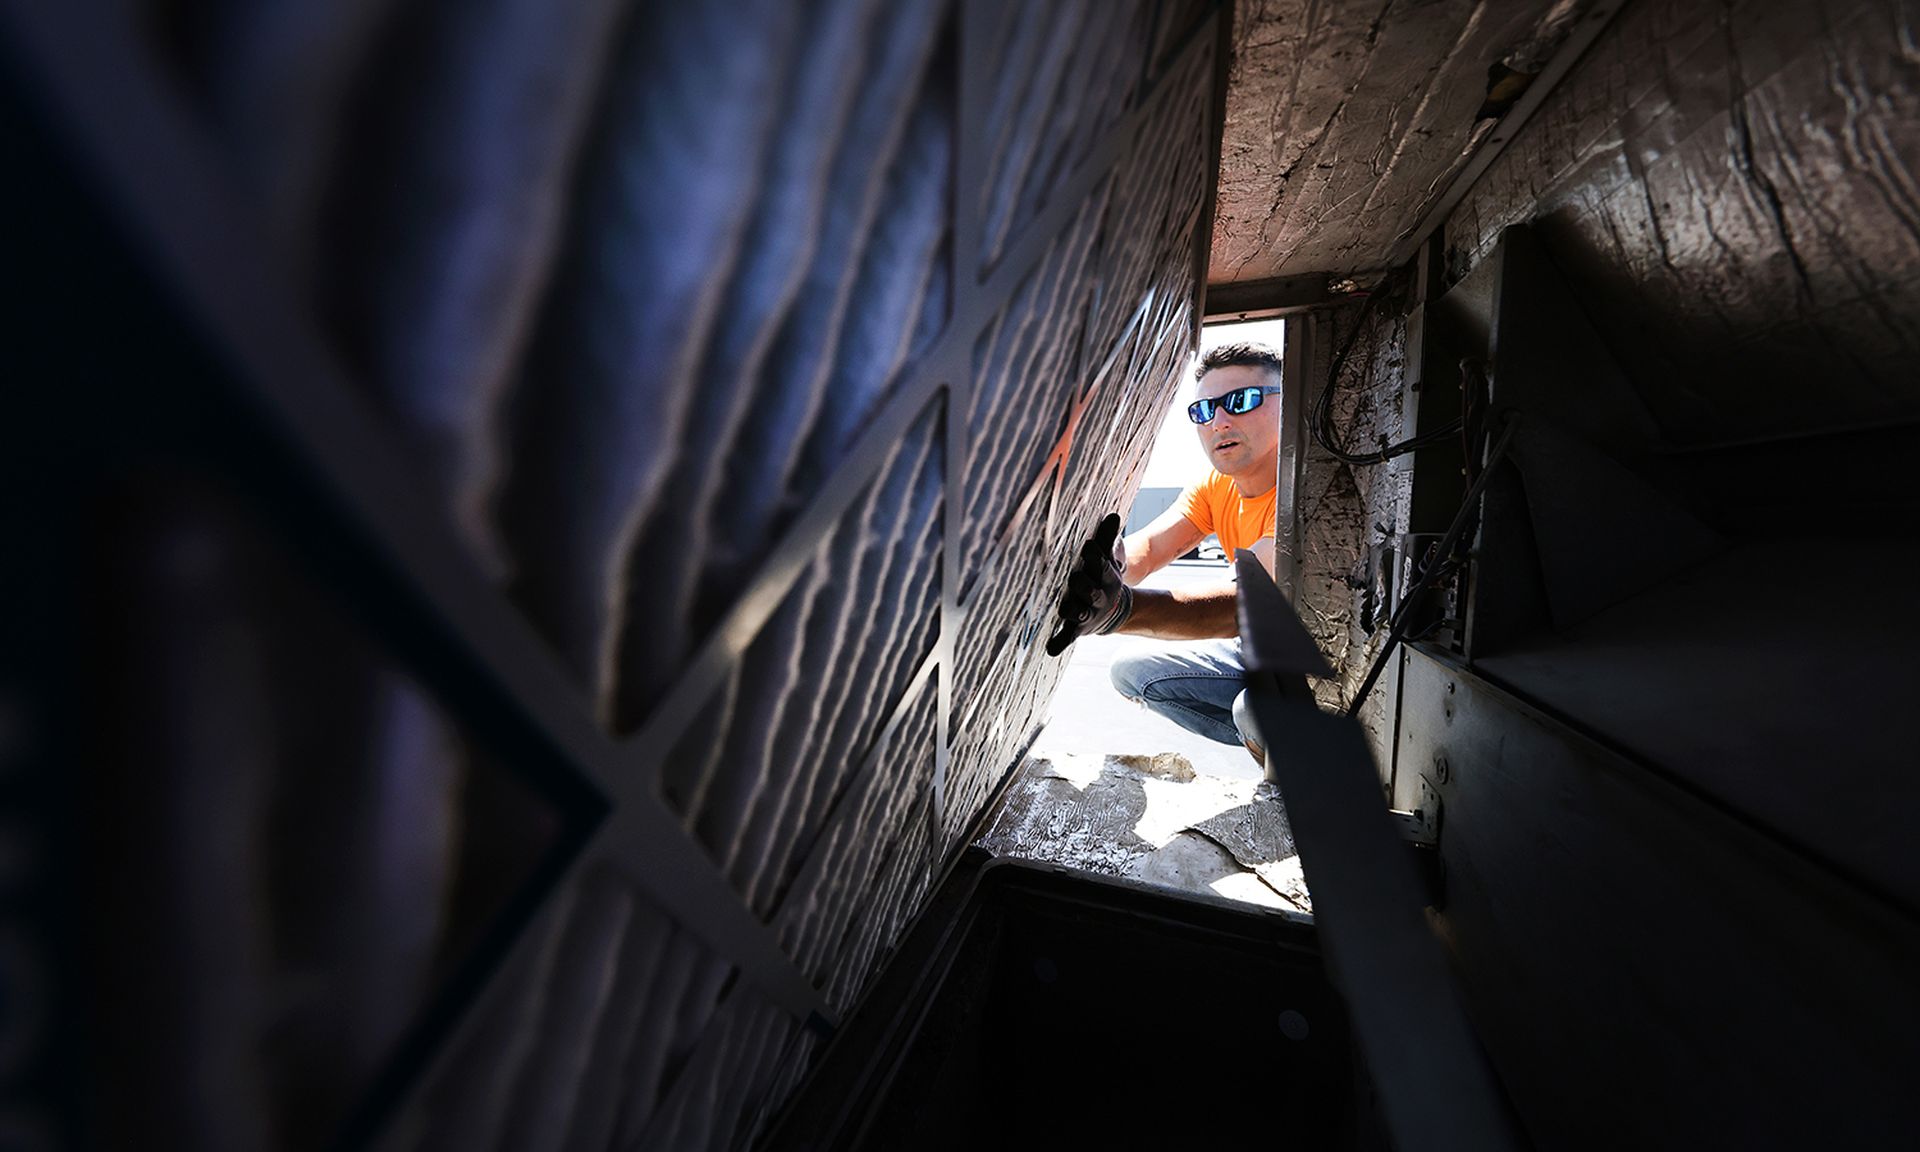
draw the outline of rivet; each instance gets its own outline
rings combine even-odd
[[[1290,1040],[1301,1041],[1306,1039],[1310,1030],[1306,1018],[1296,1010],[1288,1009],[1280,1013],[1278,1019],[1279,1028],[1283,1036]]]

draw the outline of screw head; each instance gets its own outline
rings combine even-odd
[[[1308,1022],[1302,1014],[1292,1009],[1286,1009],[1279,1014],[1278,1021],[1280,1031],[1287,1039],[1298,1042],[1306,1039],[1310,1031]]]
[[[1451,777],[1450,764],[1447,758],[1441,754],[1436,754],[1434,758],[1434,765],[1436,781],[1443,785],[1449,783]]]

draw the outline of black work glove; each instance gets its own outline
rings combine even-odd
[[[1082,634],[1109,634],[1124,623],[1132,609],[1132,590],[1124,584],[1125,557],[1119,542],[1121,522],[1119,513],[1111,513],[1102,520],[1081,550],[1079,562],[1069,575],[1058,609],[1061,624],[1045,645],[1048,655],[1058,656]]]

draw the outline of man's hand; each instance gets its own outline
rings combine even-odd
[[[1058,608],[1060,627],[1048,641],[1045,649],[1050,656],[1058,656],[1082,634],[1108,634],[1124,623],[1132,609],[1132,592],[1123,581],[1127,561],[1118,546],[1121,524],[1119,513],[1109,513],[1081,549],[1080,561],[1070,574]]]

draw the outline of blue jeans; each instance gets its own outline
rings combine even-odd
[[[1109,671],[1115,690],[1194,733],[1225,744],[1259,743],[1245,705],[1238,639],[1164,644],[1114,660]]]

